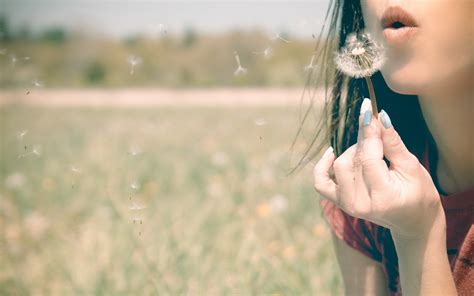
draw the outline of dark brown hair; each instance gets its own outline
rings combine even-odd
[[[324,78],[325,97],[323,109],[318,114],[322,114],[316,127],[316,131],[313,135],[304,151],[302,156],[289,174],[303,167],[310,161],[320,155],[323,150],[329,145],[333,146],[336,157],[343,153],[346,149],[357,142],[358,124],[358,116],[363,98],[368,96],[368,91],[364,78],[358,79],[347,77],[335,68],[333,60],[334,52],[342,47],[348,34],[361,31],[365,28],[360,1],[354,0],[331,0],[326,15],[323,26],[319,34],[315,48],[318,68],[308,75],[303,96],[309,93],[311,97],[309,106],[300,119],[300,125],[292,144],[292,150],[302,131],[303,127],[315,105],[314,99],[317,82]],[[428,144],[430,148],[430,162],[432,175],[436,186],[440,190],[436,177],[437,151],[436,146],[423,117],[417,96],[399,94],[390,90],[380,72],[376,72],[372,77],[379,110],[384,109],[390,116],[392,123],[410,152],[421,160]],[[321,39],[326,35],[325,40]]]

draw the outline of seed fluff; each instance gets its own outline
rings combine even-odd
[[[386,60],[384,48],[379,44],[374,41],[369,33],[363,32],[359,35],[356,35],[356,33],[352,33],[347,36],[344,47],[335,55],[335,62],[338,70],[351,77],[358,78],[368,77],[371,76],[381,68]]]

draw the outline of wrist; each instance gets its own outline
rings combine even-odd
[[[392,237],[395,245],[397,249],[402,248],[417,248],[426,246],[427,242],[428,244],[446,248],[446,219],[444,213],[442,206],[438,213],[429,224],[430,226],[423,232],[416,236],[412,237],[408,237],[397,233],[392,231]]]

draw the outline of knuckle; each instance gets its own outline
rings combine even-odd
[[[368,157],[363,157],[358,161],[360,161],[360,165],[364,168],[370,168],[378,166],[379,160],[374,158]]]

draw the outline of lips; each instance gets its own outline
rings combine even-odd
[[[381,20],[381,25],[383,29],[383,33],[385,38],[389,44],[398,44],[403,43],[407,41],[416,34],[419,28],[417,23],[413,17],[406,11],[399,7],[388,7],[383,14]]]

